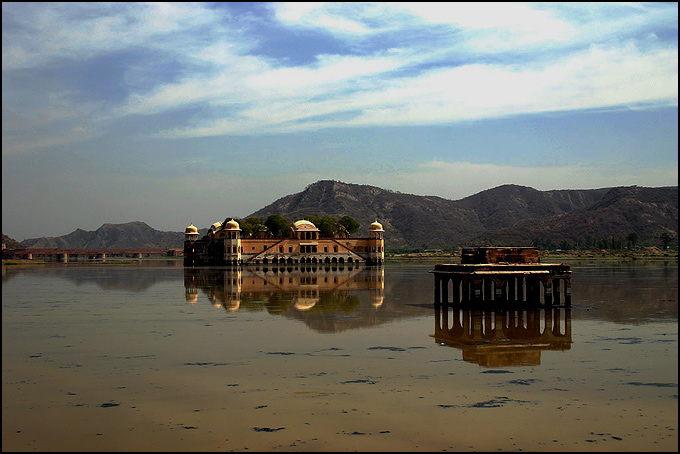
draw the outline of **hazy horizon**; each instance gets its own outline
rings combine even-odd
[[[508,183],[542,190],[599,188],[636,185],[647,187],[677,186],[678,118],[678,3],[151,3],[23,3],[3,2],[2,232],[17,240],[65,235],[79,228],[92,231],[104,224],[141,220],[159,231],[182,231],[190,222],[202,228],[227,216],[244,217],[286,195],[296,193],[320,179],[370,185],[409,194],[430,195],[456,200]]]

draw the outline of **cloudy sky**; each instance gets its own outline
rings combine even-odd
[[[2,232],[16,239],[68,234],[77,228],[94,231],[103,224],[141,220],[159,230],[181,231],[191,222],[202,228],[228,216],[243,217],[322,178],[371,185],[400,192],[457,199],[510,182],[543,190],[639,185],[658,186],[678,185],[678,3],[348,3],[302,3],[147,4],[143,3],[2,3]]]

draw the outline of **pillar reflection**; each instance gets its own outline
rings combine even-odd
[[[462,350],[463,360],[487,367],[530,366],[541,364],[541,351],[562,351],[569,350],[572,344],[571,323],[571,308],[520,309],[505,309],[485,310],[463,309],[442,305],[435,305],[435,332],[433,336],[436,343],[450,346]]]

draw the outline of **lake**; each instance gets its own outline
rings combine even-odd
[[[179,261],[143,261],[131,266],[100,264],[54,264],[28,268],[2,267],[2,451],[652,451],[676,451],[678,444],[678,260],[617,262],[572,262],[572,308],[460,310],[433,306],[433,262],[389,262],[380,268],[322,267],[256,268],[184,268]]]

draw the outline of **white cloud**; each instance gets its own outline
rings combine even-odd
[[[375,33],[375,29],[370,24],[366,23],[366,19],[374,19],[379,16],[378,12],[385,11],[386,7],[370,3],[346,3],[324,2],[276,2],[269,5],[278,21],[289,27],[298,28],[309,28],[347,36],[362,35]]]
[[[191,106],[194,113],[172,129],[155,134],[160,137],[188,137],[304,131],[332,127],[415,125],[433,124],[521,114],[646,104],[677,105],[677,44],[649,37],[648,26],[655,20],[664,23],[677,16],[677,5],[595,5],[512,3],[275,3],[270,6],[281,26],[327,31],[344,39],[349,35],[395,37],[402,36],[428,37],[429,46],[411,45],[409,38],[392,41],[394,48],[358,46],[355,53],[314,55],[313,63],[293,65],[256,52],[257,22],[223,20],[232,17],[225,9],[197,4],[46,4],[38,8],[3,3],[3,70],[40,66],[61,59],[79,60],[116,51],[151,50],[164,55],[179,68],[173,78],[157,78],[152,61],[130,65],[123,74],[131,93],[121,104],[108,103],[101,117],[113,118],[141,114],[150,116]],[[609,39],[625,30],[625,39]]]
[[[2,3],[3,27],[2,60],[3,70],[26,68],[39,66],[61,59],[80,60],[115,51],[133,48],[150,48],[173,53],[189,53],[206,38],[205,33],[226,33],[219,21],[223,13],[200,4],[174,3],[75,3],[30,5],[15,3]]]
[[[233,98],[219,96],[219,90],[211,90],[217,96],[210,101],[217,104],[233,102],[242,104],[238,113],[227,118],[207,120],[199,126],[189,126],[159,134],[168,137],[194,137],[235,133],[257,133],[288,132],[333,127],[415,125],[434,124],[520,114],[575,110],[656,103],[663,105],[677,104],[677,49],[663,49],[645,53],[630,44],[623,47],[608,48],[597,46],[542,65],[469,64],[450,68],[439,68],[415,74],[392,76],[390,72],[399,62],[381,58],[376,63],[366,59],[329,59],[330,64],[316,68],[276,69],[243,82],[248,87]],[[352,118],[318,120],[314,117],[351,114]],[[177,92],[192,92],[191,85],[177,86]],[[196,85],[201,87],[219,85],[212,81]],[[365,74],[376,78],[363,80]]]

